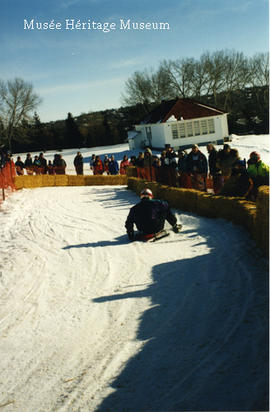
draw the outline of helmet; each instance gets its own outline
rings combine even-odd
[[[256,159],[258,162],[260,159],[260,154],[258,152],[254,151],[250,153],[250,158]]]
[[[142,190],[140,194],[140,198],[142,199],[143,198],[153,198],[153,194],[151,190],[147,188],[146,188]]]

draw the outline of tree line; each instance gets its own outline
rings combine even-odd
[[[203,53],[199,59],[191,58],[183,58],[175,60],[163,60],[156,70],[148,69],[141,71],[135,71],[125,83],[125,90],[122,96],[123,102],[128,105],[140,103],[144,105],[147,110],[150,103],[159,103],[163,100],[169,100],[177,97],[194,99],[206,104],[212,105],[229,113],[229,128],[232,133],[247,132],[251,131],[268,133],[269,129],[268,115],[269,111],[269,53],[257,53],[251,57],[247,57],[241,52],[230,50],[220,50],[212,53],[208,52]]]
[[[169,100],[177,97],[184,98],[192,98],[206,104],[212,105],[229,113],[228,119],[230,133],[269,133],[269,53],[258,53],[251,57],[247,57],[241,52],[229,50],[221,50],[212,53],[206,52],[201,55],[199,59],[189,58],[183,58],[175,60],[163,60],[156,70],[148,69],[141,71],[135,71],[125,83],[125,88],[122,98],[124,106],[114,109],[88,113],[75,117],[69,112],[66,119],[46,123],[42,123],[36,111],[41,99],[34,91],[32,85],[21,79],[16,79],[5,82],[0,80],[0,144],[6,144],[13,152],[71,148],[76,147],[90,147],[123,143],[127,138],[127,130],[140,121],[146,114],[163,100]]]

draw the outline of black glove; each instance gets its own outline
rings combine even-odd
[[[177,224],[175,224],[172,228],[175,233],[179,233],[179,228]]]
[[[133,230],[128,232],[127,233],[129,240],[134,240],[134,231]]]

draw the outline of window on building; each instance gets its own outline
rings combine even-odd
[[[189,137],[193,136],[193,131],[192,122],[188,122],[186,125],[187,129],[187,133],[188,137]]]
[[[202,120],[201,122],[201,126],[202,134],[208,134],[207,122],[206,120]]]
[[[215,133],[215,128],[214,119],[208,119],[208,125],[209,133]]]
[[[185,123],[180,123],[179,126],[179,130],[180,138],[185,138],[186,136]]]
[[[195,136],[201,135],[200,134],[200,123],[199,121],[195,121],[193,122],[194,132]]]
[[[179,135],[178,137],[178,131],[177,124],[172,124],[171,126],[172,134],[172,138],[174,139],[178,139]]]

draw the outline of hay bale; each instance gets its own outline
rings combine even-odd
[[[55,176],[53,175],[42,175],[42,186],[45,187],[50,187],[55,186]]]
[[[137,177],[137,168],[134,166],[128,166],[126,170],[126,173],[128,178],[131,177]]]
[[[34,188],[41,187],[42,185],[42,175],[26,175],[28,176],[24,176],[24,187],[27,188]]]
[[[197,199],[197,213],[202,216],[210,217],[211,218],[215,218],[219,217],[218,202],[217,202],[215,197],[211,194],[205,193],[199,193]]]
[[[68,175],[54,175],[55,181],[55,186],[67,186],[68,184]]]
[[[68,175],[68,185],[71,186],[84,186],[85,184],[85,177],[82,175]]]
[[[24,184],[24,180],[25,176],[15,176],[14,181],[15,188],[18,190],[23,188],[25,187]]]

